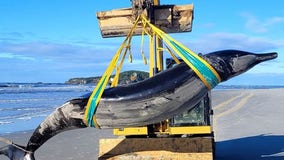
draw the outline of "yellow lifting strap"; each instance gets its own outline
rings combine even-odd
[[[138,22],[142,22],[143,29],[144,29],[143,33],[149,34],[150,42],[154,35],[158,38],[162,40],[166,45],[167,50],[173,57],[176,62],[179,63],[179,61],[172,51],[173,50],[197,75],[208,89],[211,89],[217,85],[221,81],[220,77],[213,67],[209,65],[206,61],[180,43],[175,40],[167,34],[149,22],[147,18],[143,14],[138,17],[130,31],[120,47],[117,51],[106,70],[98,83],[93,91],[89,99],[84,116],[84,121],[86,125],[98,128],[100,127],[96,121],[95,113],[100,100],[104,90],[114,69],[116,68],[116,75],[111,86],[116,86],[118,82],[119,77],[119,73],[128,50],[131,57],[130,46],[131,42],[131,38],[136,27]],[[123,49],[125,49],[122,57],[119,66],[115,67],[119,61],[119,58]],[[141,56],[145,57],[143,51]],[[141,43],[141,49],[142,47],[144,42]],[[141,41],[144,41],[143,37]]]
[[[113,72],[115,68],[117,69],[116,73],[117,73],[115,77],[111,86],[115,86],[118,82],[119,71],[120,71],[123,61],[126,55],[127,51],[129,51],[131,40],[134,30],[136,27],[139,21],[139,19],[137,19],[134,24],[131,30],[128,34],[128,35],[125,39],[120,47],[116,52],[116,53],[109,64],[106,70],[97,84],[90,97],[88,101],[86,109],[84,115],[84,123],[89,126],[93,127],[100,128],[96,120],[95,113],[100,100],[103,93],[109,80],[111,75]],[[120,57],[123,50],[125,48],[124,52],[120,65],[116,68],[116,66],[119,61],[119,57]]]
[[[148,29],[146,28],[149,27],[153,33],[163,40],[163,42],[167,45],[179,55],[182,59],[197,75],[208,89],[211,89],[217,85],[221,80],[221,78],[213,67],[203,59],[192,51],[190,50],[182,44],[177,41],[161,30],[152,24],[150,22],[144,15],[140,16],[143,22],[144,29]]]

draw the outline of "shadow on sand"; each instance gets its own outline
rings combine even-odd
[[[284,135],[258,135],[260,136],[247,137],[236,139],[229,140],[225,141],[216,142],[216,160],[284,160]]]

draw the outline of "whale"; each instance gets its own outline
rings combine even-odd
[[[165,70],[148,79],[136,83],[109,88],[105,89],[95,114],[98,125],[102,128],[115,128],[140,126],[152,124],[171,118],[193,108],[209,90],[191,68],[185,63],[181,63],[170,69]],[[91,93],[68,101],[59,107],[44,120],[35,130],[25,147],[14,144],[12,142],[0,150],[0,154],[6,155],[12,160],[34,160],[34,152],[49,139],[62,132],[75,129],[88,127],[83,119],[87,104]],[[276,52],[258,54],[239,50],[223,50],[206,54],[200,56],[212,66],[220,76],[222,82],[226,81],[247,71],[256,65],[262,62],[274,59],[278,56]]]

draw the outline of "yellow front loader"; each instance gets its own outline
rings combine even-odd
[[[211,97],[210,92],[192,109],[182,114],[163,121],[159,123],[146,126],[113,129],[114,135],[120,136],[115,139],[101,139],[99,146],[99,159],[110,159],[114,160],[123,159],[143,159],[175,160],[179,159],[204,160],[212,160],[214,156],[214,136],[212,126],[212,118]],[[176,6],[177,5],[161,5],[159,0],[132,0],[132,8],[117,9],[109,11],[97,12],[101,33],[103,38],[126,36],[132,27],[137,17],[141,14],[145,14],[150,22],[167,33],[174,33],[189,32],[192,30],[193,12],[193,4]],[[152,76],[161,71],[170,68],[181,60],[174,56],[165,60],[164,61],[163,54],[164,49],[162,40],[153,35],[149,38],[150,43],[149,48],[149,75]],[[144,35],[143,24],[138,23],[133,35]]]

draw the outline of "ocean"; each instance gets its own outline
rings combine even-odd
[[[81,96],[92,91],[95,85],[70,85],[58,83],[0,83],[0,134],[5,134],[17,132],[21,132],[30,130],[34,130],[45,118],[48,115],[65,102],[73,98],[76,98]],[[227,86],[218,85],[214,90],[239,89],[258,89],[279,88],[283,88],[284,86],[243,86],[239,85]]]
[[[45,118],[48,115],[65,102],[73,98],[79,97],[93,90],[94,86],[90,85],[69,85],[57,83],[0,83],[0,134],[4,134],[16,132],[20,132],[30,130],[34,130]]]

